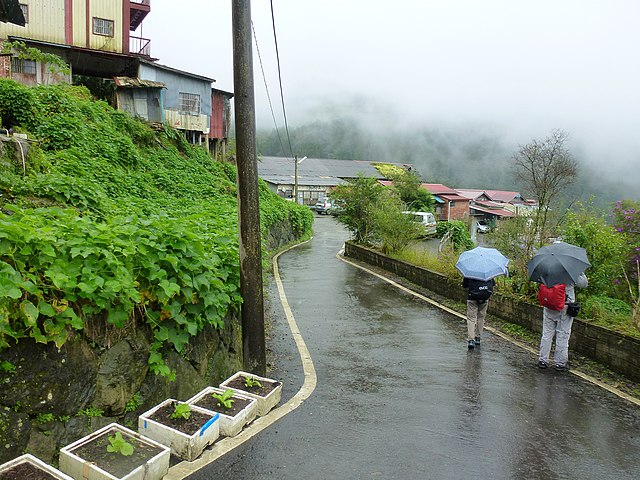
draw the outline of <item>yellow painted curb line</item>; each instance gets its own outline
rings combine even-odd
[[[343,255],[344,247],[335,255],[341,260],[372,275],[377,277],[399,289],[412,295],[424,301],[466,321],[466,316],[432,299],[401,285],[396,282],[361,265],[346,259]],[[640,400],[637,399],[589,375],[574,369],[569,369],[568,372],[604,389],[636,405],[640,406]],[[538,352],[530,346],[518,341],[496,329],[488,326],[483,327],[491,333],[504,339],[532,353],[537,356]]]
[[[218,441],[210,448],[205,450],[199,458],[191,462],[182,461],[170,468],[168,473],[163,479],[168,480],[181,480],[208,465],[245,442],[300,406],[314,391],[317,383],[316,371],[308,349],[302,337],[286,297],[280,276],[277,261],[280,255],[311,240],[295,245],[275,255],[273,259],[273,273],[277,286],[281,302],[293,337],[299,352],[304,372],[304,383],[298,392],[286,403],[272,410],[266,415],[258,418],[234,437],[226,437]]]

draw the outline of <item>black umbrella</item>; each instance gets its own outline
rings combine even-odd
[[[582,273],[591,265],[587,258],[585,249],[563,242],[556,242],[554,244],[542,247],[534,257],[529,261],[528,266],[529,278],[533,281],[544,284],[549,287],[559,284],[575,284]]]

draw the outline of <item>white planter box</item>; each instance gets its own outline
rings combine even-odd
[[[157,411],[164,407],[172,404],[177,401],[173,399],[168,399],[138,417],[138,431],[162,444],[170,447],[172,453],[181,458],[188,461],[193,461],[203,452],[205,448],[216,441],[219,436],[219,414],[194,406],[191,407],[192,414],[197,412],[208,418],[192,433],[186,434],[167,425],[161,423],[151,418]]]
[[[195,405],[212,413],[219,413],[220,417],[220,435],[232,437],[238,434],[244,426],[254,420],[257,414],[257,409],[258,401],[254,398],[241,394],[234,390],[233,398],[245,400],[249,402],[244,408],[232,416],[225,413],[226,409],[220,407],[213,409],[200,405],[196,405],[200,401],[214,393],[219,394],[223,394],[226,389],[214,387],[207,387],[186,402],[191,405]]]
[[[3,472],[5,473],[18,466],[24,464],[28,464],[38,470],[49,474],[52,479],[61,480],[73,480],[72,478],[40,460],[36,457],[30,454],[25,454],[1,465],[0,466],[0,477],[2,477]]]
[[[77,480],[160,480],[168,473],[171,449],[118,424],[112,423],[81,439],[60,449],[60,470]],[[101,445],[102,451],[106,453],[106,445],[108,445],[108,437],[120,431],[123,438],[134,445],[134,454],[129,457],[124,457],[118,453],[111,453],[124,471],[106,470],[97,465],[94,459],[87,456],[88,448]],[[144,451],[148,452],[145,459],[141,459],[136,456]],[[126,461],[134,464],[131,469],[125,470]]]
[[[247,396],[254,398],[258,401],[257,412],[258,417],[266,414],[280,402],[282,393],[282,383],[275,380],[240,371],[235,374],[220,384],[220,388],[229,388]],[[258,381],[263,385],[268,384],[275,386],[269,393],[263,396],[252,392],[244,386],[236,386],[233,384],[238,382],[238,379],[242,380],[242,378],[247,376]]]

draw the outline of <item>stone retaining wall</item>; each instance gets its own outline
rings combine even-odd
[[[570,345],[571,349],[635,381],[640,381],[640,340],[630,337],[576,318],[573,323]],[[441,274],[398,260],[393,259],[371,249],[349,242],[345,243],[345,256],[360,260],[395,274],[447,298],[461,302],[466,302],[466,291],[460,283],[453,282]],[[542,307],[517,301],[513,299],[504,297],[496,293],[489,304],[489,313],[511,323],[517,324],[537,333],[542,333]]]

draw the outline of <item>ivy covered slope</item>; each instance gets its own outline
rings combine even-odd
[[[234,165],[216,162],[202,148],[189,146],[175,130],[157,131],[100,101],[94,101],[83,87],[57,86],[26,87],[12,81],[0,80],[0,115],[3,128],[12,128],[36,140],[23,156],[21,145],[14,142],[1,142],[0,161],[0,349],[11,346],[18,338],[31,337],[39,342],[54,342],[59,347],[88,322],[104,322],[124,329],[144,322],[155,337],[150,362],[152,369],[167,374],[161,355],[163,345],[182,351],[190,338],[208,325],[220,327],[227,312],[240,306],[236,186]],[[285,201],[270,192],[262,182],[260,186],[262,232],[279,222],[289,221],[299,237],[311,232],[312,215],[308,209]]]

